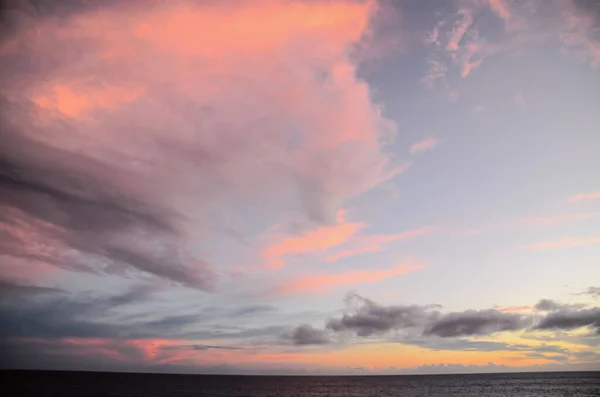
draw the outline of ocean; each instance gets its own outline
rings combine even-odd
[[[40,396],[83,397],[103,396],[122,397],[188,397],[214,396],[275,397],[385,397],[389,396],[408,397],[435,396],[483,397],[583,397],[600,396],[600,372],[575,372],[445,375],[385,376],[324,376],[320,377],[290,376],[232,376],[141,374],[85,372],[25,371],[1,371],[0,377],[3,396],[36,397]]]

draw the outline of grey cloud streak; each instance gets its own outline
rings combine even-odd
[[[600,308],[587,308],[582,304],[562,304],[546,299],[539,301],[534,314],[519,314],[502,312],[494,309],[480,310],[468,310],[461,312],[442,313],[440,305],[398,305],[384,306],[355,294],[350,294],[346,301],[347,306],[346,313],[339,317],[333,317],[326,320],[325,330],[334,333],[348,333],[361,337],[391,337],[390,341],[434,347],[438,346],[454,346],[452,342],[441,342],[445,340],[456,341],[462,337],[485,336],[500,332],[549,330],[571,330],[584,327],[591,327],[596,334],[600,334]],[[478,345],[474,342],[464,341],[464,349],[495,347],[491,345]],[[324,331],[310,327],[311,334],[317,334]],[[535,352],[540,353],[550,352],[565,353],[561,351],[541,350]]]
[[[143,201],[119,186],[116,176],[111,180],[107,176],[120,174],[117,169],[84,156],[23,139],[4,130],[0,134],[0,209],[2,213],[0,220],[0,253],[17,259],[40,261],[67,269],[111,273],[118,273],[130,270],[146,273],[187,286],[208,290],[214,290],[216,275],[205,262],[187,256],[178,246],[180,234],[175,225],[176,216]]]
[[[597,335],[600,335],[600,308],[590,308],[592,309],[570,310],[571,309],[561,310],[550,313],[539,322],[534,328],[538,330],[571,330],[583,327],[591,327]]]
[[[505,331],[513,331],[525,328],[527,321],[524,315],[505,313],[492,309],[486,310],[470,310],[462,312],[451,313],[443,316],[427,326],[424,332],[426,336],[454,337],[478,335],[488,335],[496,332]]]
[[[353,313],[343,315],[341,318],[333,318],[328,320],[327,324],[327,328],[337,332],[346,331],[346,330],[355,332],[359,336],[367,336],[384,333],[394,329],[396,330],[421,326],[429,322],[440,315],[437,311],[431,311],[438,305],[432,306],[402,305],[385,307],[363,297],[356,295],[351,295],[347,300],[354,301],[358,301],[359,306]]]

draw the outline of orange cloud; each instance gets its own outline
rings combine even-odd
[[[342,251],[329,255],[324,259],[328,262],[336,261],[345,257],[380,251],[383,249],[383,245],[391,242],[423,236],[438,230],[434,227],[424,227],[397,234],[389,235],[359,236],[354,237],[349,243],[353,245],[352,249]]]
[[[439,141],[437,138],[428,138],[423,140],[413,143],[410,150],[411,154],[421,153],[422,152],[430,150],[434,148],[438,145]]]
[[[330,248],[338,246],[346,242],[362,228],[366,225],[362,223],[345,222],[344,217],[344,212],[340,211],[338,215],[337,223],[333,225],[320,226],[297,237],[288,237],[278,238],[262,252],[262,258],[266,260],[269,267],[277,268],[284,265],[284,261],[282,257],[290,255],[300,255],[324,251]]]
[[[582,238],[571,237],[567,237],[561,240],[542,242],[531,244],[524,246],[524,248],[529,249],[535,250],[552,249],[565,249],[574,248],[587,245],[600,244],[600,237]]]
[[[581,201],[586,200],[600,199],[600,191],[595,191],[597,192],[594,192],[579,194],[573,196],[569,198],[569,202],[573,203]]]
[[[285,294],[303,292],[325,293],[337,287],[361,284],[374,283],[416,270],[421,269],[423,266],[411,264],[400,264],[392,268],[379,270],[364,270],[350,271],[345,273],[331,274],[325,274],[303,277],[280,288],[279,292]]]

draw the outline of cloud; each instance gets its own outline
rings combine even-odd
[[[550,353],[569,354],[569,350],[559,346],[546,344],[537,345],[513,344],[495,341],[473,340],[458,338],[425,338],[416,340],[400,340],[401,343],[414,345],[428,349],[438,351],[474,351],[493,352],[497,351],[520,352],[543,353]]]
[[[420,81],[425,87],[429,89],[433,89],[434,85],[437,80],[445,78],[448,72],[448,68],[445,63],[437,60],[429,60],[428,63],[429,68],[427,73]]]
[[[526,324],[524,316],[518,314],[502,312],[492,309],[486,310],[471,310],[446,314],[427,326],[423,334],[428,336],[451,337],[481,335],[488,335],[496,332],[507,331],[512,331],[524,328]]]
[[[436,147],[439,143],[439,139],[435,138],[429,138],[413,143],[410,150],[411,154],[415,154],[420,153],[431,150],[432,149]]]
[[[504,313],[493,309],[477,311],[471,310],[446,314],[441,314],[435,305],[425,306],[411,305],[383,306],[362,297],[357,297],[362,304],[352,312],[341,317],[329,319],[326,326],[336,332],[347,331],[353,331],[359,336],[365,337],[377,334],[383,334],[395,330],[414,329],[414,333],[429,337],[435,336],[443,338],[478,335],[488,335],[496,332],[522,329],[527,324],[526,317],[518,314]]]
[[[528,310],[517,310],[503,311],[495,309],[469,310],[460,312],[442,313],[440,305],[382,305],[356,294],[349,294],[346,299],[345,313],[340,317],[330,317],[325,321],[326,329],[336,333],[349,333],[358,337],[387,336],[389,342],[413,344],[434,349],[449,350],[492,349],[535,352],[540,353],[566,353],[555,346],[537,346],[513,345],[507,346],[461,339],[465,337],[477,337],[486,336],[501,332],[511,332],[529,329],[534,330],[562,329],[571,330],[588,326],[596,328],[596,334],[600,325],[599,308],[581,309],[586,305],[574,304],[562,304],[546,299],[541,300],[535,307],[527,306]],[[531,313],[534,309],[545,314]]]
[[[410,230],[406,232],[388,235],[355,236],[348,241],[346,245],[350,245],[350,248],[335,252],[325,258],[325,262],[333,262],[343,258],[353,256],[380,251],[383,250],[383,245],[397,241],[409,239],[429,234],[437,230],[435,227],[424,227],[421,228]]]
[[[338,273],[329,273],[317,274],[301,277],[297,280],[285,284],[278,289],[278,294],[293,294],[302,292],[325,293],[342,286],[348,286],[360,284],[376,283],[386,279],[394,277],[414,271],[422,268],[422,266],[415,264],[400,264],[390,268],[377,270],[357,270]]]
[[[534,328],[538,330],[571,330],[583,327],[591,327],[597,335],[600,335],[600,308],[593,308],[589,309],[573,310],[566,309],[555,311],[550,313],[539,322]]]
[[[600,217],[600,213],[571,213],[567,214],[562,214],[553,216],[543,217],[538,217],[524,218],[519,220],[515,222],[515,225],[522,226],[546,226],[558,223],[565,223],[597,218]]]
[[[0,339],[30,338],[57,339],[69,338],[126,340],[131,339],[191,340],[208,339],[212,340],[229,339],[241,339],[279,335],[285,327],[264,324],[260,327],[236,328],[218,328],[214,321],[226,322],[230,318],[241,318],[249,322],[275,310],[273,306],[261,305],[239,305],[233,308],[207,306],[187,308],[169,306],[159,309],[148,304],[156,299],[163,287],[151,284],[136,284],[120,293],[107,295],[84,293],[75,294],[52,288],[33,286],[26,286],[5,281],[0,284],[0,316],[2,323],[0,330]],[[206,325],[210,319],[211,326]]]
[[[362,223],[355,223],[344,221],[344,212],[340,211],[337,218],[336,224],[330,225],[319,226],[314,229],[305,232],[299,236],[290,237],[286,236],[278,236],[274,237],[269,245],[262,253],[262,258],[272,267],[280,267],[284,264],[283,257],[293,255],[313,254],[317,252],[321,252],[340,245],[346,242],[361,229],[366,226]]]
[[[354,301],[358,303],[358,307],[340,318],[332,318],[327,321],[327,328],[337,332],[350,331],[361,337],[367,337],[373,335],[384,334],[392,330],[398,330],[410,328],[421,327],[428,323],[433,318],[437,317],[438,313],[434,310],[435,306],[404,305],[390,306],[382,306],[370,300],[357,295],[349,295],[348,300],[349,304]]]
[[[534,307],[529,305],[513,306],[504,307],[496,305],[494,305],[494,309],[504,313],[525,313],[529,312],[534,309]]]
[[[499,17],[504,20],[507,20],[511,18],[511,15],[508,9],[508,6],[504,0],[488,0],[489,4],[490,7],[495,14]]]
[[[21,263],[36,262],[70,270],[161,278],[171,282],[208,291],[216,290],[217,276],[212,264],[194,249],[199,243],[220,228],[209,215],[241,200],[253,206],[254,213],[276,218],[292,207],[317,224],[332,224],[342,201],[370,189],[401,171],[384,151],[383,144],[396,127],[381,115],[380,106],[372,101],[368,85],[358,78],[351,52],[368,31],[373,4],[345,1],[300,3],[275,1],[213,3],[186,1],[158,2],[149,8],[146,2],[97,2],[93,6],[45,8],[22,16],[0,43],[2,95],[0,162],[1,254]]]
[[[592,0],[570,0],[572,1],[563,2],[564,30],[561,36],[563,42],[566,48],[580,53],[583,57],[587,59],[592,67],[600,67],[600,40],[597,34],[600,24],[600,7],[596,1]]]
[[[574,195],[569,198],[569,202],[573,203],[581,201],[586,200],[600,199],[600,191],[596,191],[596,192],[585,193]]]
[[[451,51],[457,51],[466,33],[473,23],[472,11],[467,9],[462,9],[456,14],[460,17],[458,19],[454,24],[451,32],[449,38],[447,49]]]
[[[564,304],[548,299],[541,299],[534,307],[537,311],[551,312],[558,311],[562,310],[577,309],[584,307],[586,305],[580,304]]]
[[[327,344],[331,342],[327,333],[323,330],[317,329],[312,326],[308,324],[304,324],[295,328],[286,338],[291,339],[292,343],[296,345],[320,345]]]
[[[542,242],[530,244],[524,246],[525,249],[537,250],[554,249],[569,249],[584,246],[598,244],[600,243],[600,237],[581,238],[573,237],[566,237],[560,240]]]
[[[589,295],[593,297],[594,298],[600,298],[600,287],[589,287],[584,293]]]

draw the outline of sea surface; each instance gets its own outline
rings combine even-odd
[[[352,397],[399,396],[406,397],[429,396],[492,397],[595,397],[600,396],[600,372],[583,372],[451,375],[325,377],[174,375],[85,372],[19,371],[1,371],[0,376],[0,390],[8,391],[0,394],[7,397],[52,396],[77,397],[105,396],[124,397],[136,396],[145,397],[221,396],[300,397]]]

